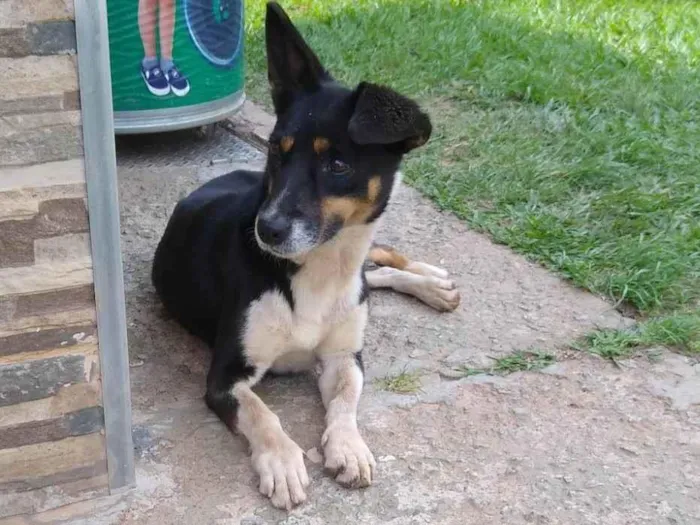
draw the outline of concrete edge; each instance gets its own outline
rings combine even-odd
[[[235,136],[257,149],[266,153],[268,145],[268,138],[274,127],[276,119],[259,106],[248,100],[246,100],[237,114],[223,121],[224,127]]]

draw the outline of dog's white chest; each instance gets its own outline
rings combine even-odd
[[[292,282],[292,288],[294,296],[294,311],[280,291],[268,291],[252,303],[248,311],[243,338],[244,347],[248,357],[258,364],[268,366],[289,360],[312,362],[316,350],[336,327],[340,325],[358,305],[362,283],[359,274],[356,279],[340,286],[318,280],[314,283],[310,283],[302,277]]]

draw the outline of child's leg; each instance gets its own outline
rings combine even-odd
[[[156,42],[155,37],[157,0],[139,0],[138,13],[138,21],[140,34],[144,50],[145,59],[156,59]]]
[[[165,61],[172,61],[173,55],[173,40],[175,21],[175,0],[159,0],[159,22],[161,58]]]

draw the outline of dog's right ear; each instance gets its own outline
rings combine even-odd
[[[356,102],[353,114],[349,122],[348,131],[351,138],[356,144],[364,145],[371,144],[380,144],[393,147],[404,153],[408,152],[426,143],[432,132],[432,127],[429,116],[422,111],[416,102],[386,87],[365,82],[361,82],[355,92]]]
[[[306,43],[281,6],[275,2],[269,2],[267,5],[265,30],[268,67],[268,77],[271,89],[271,94],[276,114],[281,114],[287,109],[295,93],[303,90],[312,91],[319,87],[321,81],[329,77],[317,57]]]

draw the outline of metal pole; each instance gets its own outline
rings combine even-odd
[[[84,142],[85,169],[96,303],[106,440],[109,486],[112,493],[128,488],[135,482],[128,355],[123,275],[121,255],[118,192],[114,133],[106,0],[75,0],[75,11],[80,93]]]

